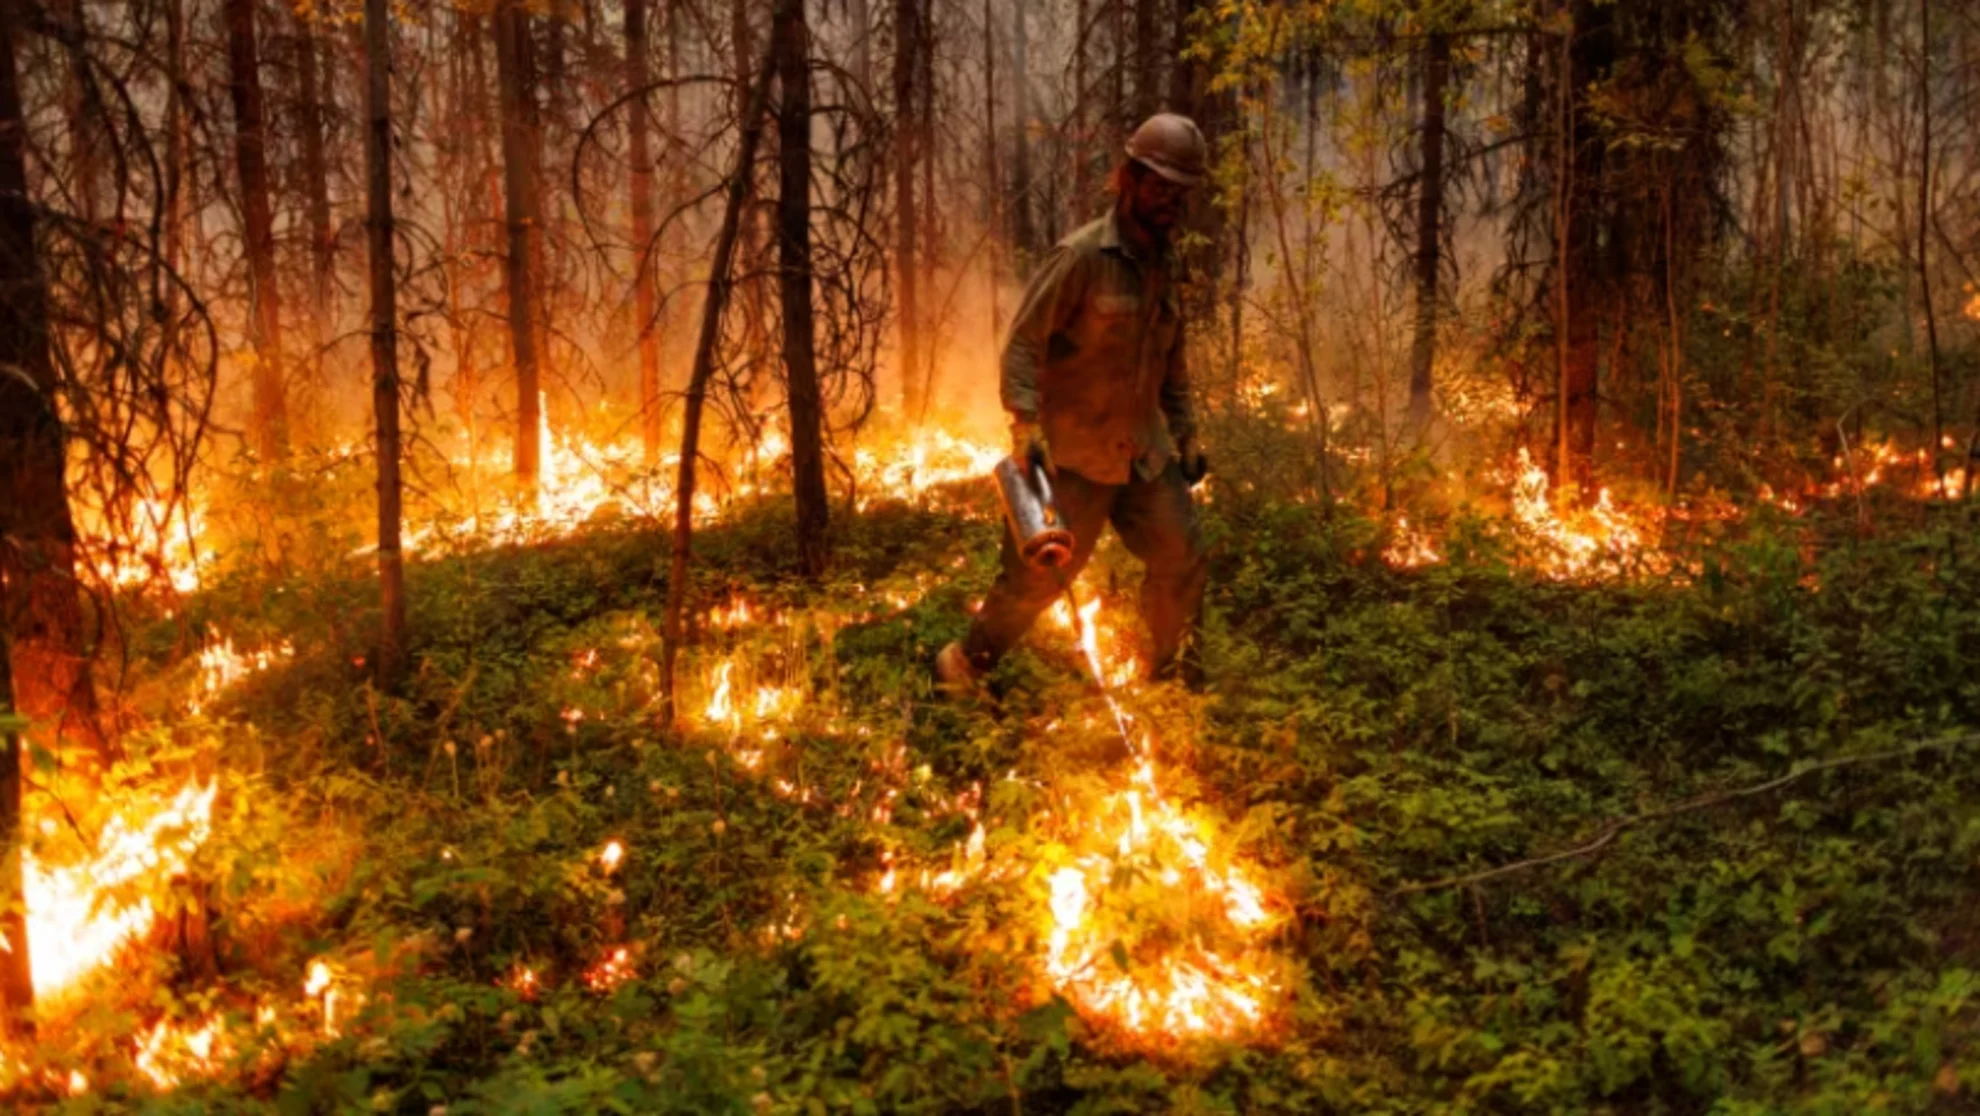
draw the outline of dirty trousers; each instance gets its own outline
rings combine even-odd
[[[1146,570],[1140,593],[1140,610],[1153,638],[1152,673],[1162,674],[1176,667],[1186,639],[1194,643],[1207,571],[1207,559],[1193,502],[1177,463],[1172,460],[1158,476],[1146,480],[1134,471],[1125,485],[1102,485],[1061,467],[1053,481],[1056,507],[1075,540],[1071,562],[1057,570],[1029,566],[1022,560],[1007,525],[1001,551],[1001,570],[974,619],[963,648],[978,669],[988,668],[1023,637],[1039,613],[1055,602],[1088,562],[1104,524],[1110,521],[1130,552],[1144,563]]]

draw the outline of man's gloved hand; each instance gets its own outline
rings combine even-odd
[[[1179,469],[1183,478],[1188,485],[1193,488],[1201,482],[1210,470],[1207,458],[1195,444],[1193,439],[1185,438],[1178,443],[1177,449]]]
[[[1043,429],[1035,419],[1020,416],[1013,419],[1011,426],[1013,457],[1042,466],[1050,473],[1054,470]]]

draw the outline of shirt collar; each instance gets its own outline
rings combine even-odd
[[[1159,243],[1153,244],[1139,254],[1128,238],[1124,237],[1120,226],[1119,209],[1115,206],[1108,209],[1104,220],[1100,243],[1102,249],[1116,252],[1130,261],[1139,264],[1143,262],[1144,256],[1159,267],[1164,262],[1165,250]]]
[[[1137,260],[1136,253],[1123,237],[1119,224],[1119,211],[1117,205],[1108,209],[1101,234],[1101,248],[1119,253],[1130,260]]]

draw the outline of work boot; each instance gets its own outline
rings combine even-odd
[[[966,654],[960,641],[952,641],[942,648],[935,659],[934,672],[938,691],[952,699],[979,699],[986,695],[981,673]]]

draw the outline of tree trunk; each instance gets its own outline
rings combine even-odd
[[[1158,5],[1150,0],[1140,0],[1134,6],[1134,32],[1135,116],[1137,120],[1144,119],[1161,109],[1162,98],[1158,74],[1160,61],[1156,37]]]
[[[1927,354],[1932,406],[1931,460],[1939,497],[1945,496],[1942,454],[1944,435],[1943,429],[1942,376],[1939,358],[1938,324],[1933,299],[1927,246],[1933,207],[1933,116],[1931,74],[1931,59],[1934,45],[1931,39],[1930,0],[1919,0],[1921,46],[1919,63],[1920,163],[1917,265],[1919,273],[1921,301],[1927,336]]]
[[[48,14],[57,16],[68,46],[63,101],[69,143],[68,168],[77,215],[87,224],[94,226],[105,218],[103,157],[110,147],[101,99],[92,95],[87,48],[91,32],[83,0],[59,0]],[[99,271],[108,264],[98,244],[85,245],[89,265],[99,273],[92,277],[99,281],[108,278]]]
[[[517,385],[516,425],[513,460],[516,482],[525,495],[535,495],[540,476],[539,428],[542,423],[536,280],[537,241],[541,236],[540,204],[528,16],[523,0],[503,0],[495,15],[498,81],[501,105],[507,247],[505,265],[510,340]]]
[[[645,87],[650,83],[648,11],[647,0],[625,0],[626,80],[629,92],[634,93],[629,116],[629,152],[631,161],[630,200],[635,272],[634,308],[640,376],[640,407],[643,450],[648,467],[658,463],[660,453],[661,419],[659,340],[654,319],[657,305],[654,265],[654,231],[653,166],[650,146],[651,116]]]
[[[0,622],[0,937],[7,947],[0,950],[0,1035],[22,1037],[33,1029],[27,1015],[34,1002],[30,945],[27,933],[23,848],[24,822],[22,811],[22,741],[16,728],[7,626]]]
[[[1408,425],[1413,436],[1420,439],[1427,428],[1431,414],[1434,362],[1439,305],[1438,292],[1441,263],[1442,217],[1444,186],[1444,153],[1446,130],[1446,89],[1451,63],[1451,36],[1445,32],[1430,35],[1424,47],[1422,92],[1424,104],[1419,175],[1415,265],[1416,303],[1411,365]]]
[[[917,83],[916,52],[923,38],[919,28],[919,0],[896,0],[893,68],[892,73],[894,95],[896,224],[896,268],[898,285],[899,369],[903,418],[911,424],[919,424],[925,405],[920,392],[921,337],[917,287],[920,279],[915,202],[914,169],[919,152],[916,133],[918,122],[914,100]]]
[[[1091,0],[1076,0],[1071,64],[1073,75],[1072,102],[1069,108],[1069,137],[1073,152],[1072,196],[1070,208],[1075,225],[1081,221],[1092,200],[1093,139],[1087,100],[1088,66],[1087,37],[1090,20]]]
[[[373,401],[376,432],[378,505],[378,554],[382,615],[376,666],[380,686],[388,690],[395,688],[403,670],[406,620],[401,543],[401,503],[399,405],[399,379],[396,362],[396,305],[393,208],[391,188],[390,0],[366,0],[364,30],[366,53],[366,161],[371,302],[371,349],[373,365]]]
[[[935,178],[938,165],[938,149],[932,139],[936,134],[936,102],[935,61],[937,44],[933,0],[923,0],[918,22],[917,74],[918,120],[916,133],[921,189],[917,210],[922,224],[919,241],[922,276],[919,294],[932,298],[940,289],[937,273],[941,263],[938,195]],[[922,353],[922,371],[919,390],[921,409],[914,417],[917,426],[924,422],[929,404],[936,396],[941,356],[940,306],[924,306],[919,330]]]
[[[0,623],[7,631],[14,699],[20,712],[43,726],[43,739],[51,748],[63,738],[81,741],[100,763],[113,758],[98,721],[80,592],[75,573],[76,538],[66,494],[64,433],[56,410],[57,380],[50,349],[48,292],[35,241],[36,215],[27,186],[25,125],[14,61],[22,17],[19,6],[0,2]]]
[[[1110,91],[1104,119],[1100,129],[1103,134],[1119,132],[1131,109],[1128,97],[1128,76],[1134,68],[1132,32],[1125,0],[1105,0],[1113,50],[1113,63],[1108,74]]]
[[[335,231],[328,188],[328,171],[325,153],[325,120],[331,98],[328,86],[320,87],[317,37],[310,21],[299,15],[295,16],[300,104],[301,167],[310,235],[313,313],[319,342],[327,339],[331,331],[335,288],[334,275]]]
[[[0,361],[0,490],[7,498],[0,502],[0,931],[10,948],[0,952],[0,1029],[15,1036],[29,1029],[27,1014],[33,1005],[33,984],[25,916],[21,803],[23,742],[14,724],[16,704],[12,665],[17,619],[28,620],[34,613],[33,591],[64,592],[73,600],[74,581],[37,568],[36,560],[58,551],[67,560],[73,539],[61,474],[64,464],[60,430],[44,403],[44,391],[52,388],[53,372],[47,348],[46,293],[35,252],[34,213],[26,193],[24,120],[18,91],[14,57],[20,11],[14,4],[0,4]],[[24,666],[35,667],[50,660],[46,652],[22,655]],[[30,537],[29,530],[58,531],[56,539]],[[53,484],[39,483],[37,474],[53,469]],[[41,507],[52,494],[58,506]]]
[[[985,122],[984,173],[986,208],[985,222],[990,234],[987,250],[990,317],[990,345],[994,351],[1001,332],[1000,292],[1005,234],[1001,204],[1001,173],[998,156],[994,19],[992,0],[983,0]]]
[[[851,69],[854,78],[860,89],[860,97],[870,102],[873,94],[872,86],[871,39],[872,29],[870,0],[848,0],[847,7],[851,23],[852,49]]]
[[[814,580],[823,575],[827,561],[826,535],[828,515],[823,448],[823,409],[814,351],[809,195],[811,169],[808,34],[802,1],[781,5],[771,34],[781,94],[779,121],[779,247],[783,334],[798,542],[803,575]]]
[[[1564,48],[1567,64],[1563,71],[1563,165],[1566,169],[1561,192],[1558,227],[1564,232],[1560,260],[1561,398],[1561,468],[1556,482],[1574,485],[1583,500],[1594,498],[1595,457],[1599,402],[1600,341],[1613,290],[1605,264],[1600,190],[1605,168],[1605,144],[1588,95],[1596,82],[1612,72],[1614,59],[1613,11],[1591,0],[1574,0],[1571,7],[1573,32]]]
[[[763,127],[774,60],[766,57],[757,73],[739,123],[740,131],[736,160],[729,180],[722,222],[716,238],[694,360],[684,400],[684,424],[676,484],[675,525],[663,625],[661,722],[672,727],[677,715],[675,667],[683,632],[683,614],[692,538],[693,512],[701,416],[716,357],[722,317],[733,284],[730,272],[750,176]],[[789,8],[804,0],[780,0],[779,17]]]
[[[164,253],[166,266],[176,272],[186,271],[186,229],[191,211],[189,166],[191,159],[189,116],[186,110],[187,75],[184,0],[167,0],[164,12],[167,39],[166,60],[168,86],[166,100]],[[175,283],[168,286],[168,307],[179,306],[180,294]]]
[[[267,167],[263,93],[259,77],[254,0],[225,0],[225,19],[229,45],[230,91],[236,126],[235,153],[239,177],[250,290],[249,340],[255,355],[252,383],[253,413],[252,430],[256,449],[265,464],[286,456],[287,428],[279,290],[276,266],[273,218]]]
[[[1011,197],[1014,246],[1020,254],[1035,251],[1036,241],[1031,194],[1032,189],[1029,128],[1030,120],[1027,8],[1028,0],[1013,0],[1012,78],[1014,106],[1013,111],[1013,179]]]

